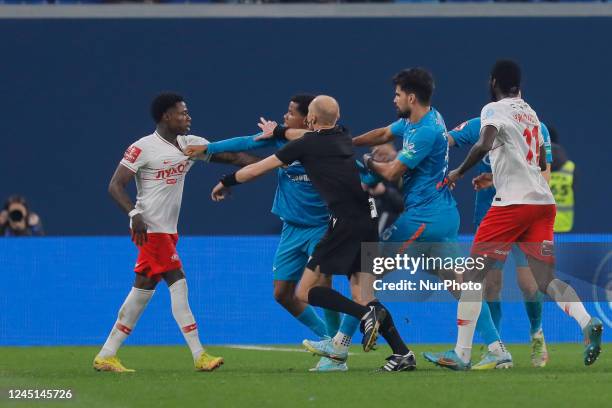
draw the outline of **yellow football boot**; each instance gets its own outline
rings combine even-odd
[[[135,372],[135,369],[129,369],[123,366],[120,360],[116,356],[105,358],[103,358],[96,356],[93,363],[93,368],[98,371],[123,372]]]
[[[210,355],[203,351],[195,362],[195,367],[197,371],[212,371],[220,367],[224,362],[223,357],[215,357]]]

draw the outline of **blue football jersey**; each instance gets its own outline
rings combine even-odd
[[[285,168],[278,169],[278,185],[273,203],[272,212],[283,220],[295,224],[307,226],[316,226],[328,224],[329,218],[329,211],[319,194],[312,184],[303,166],[299,161],[296,161]],[[277,140],[277,147],[279,148],[286,144],[287,140]]]
[[[445,124],[442,116],[433,107],[418,123],[411,123],[406,119],[400,119],[389,126],[393,136],[403,137],[403,146],[397,157],[408,169],[402,178],[405,208],[408,213],[426,220],[427,216],[431,214],[438,214],[456,206],[455,201],[449,189],[444,183],[448,170],[448,142]]]
[[[303,226],[318,226],[327,224],[329,220],[329,212],[326,205],[310,181],[302,165],[297,161],[286,167],[278,169],[278,184],[272,208],[272,212],[284,221]],[[288,140],[268,139],[257,141],[253,140],[260,134],[250,136],[238,137],[208,144],[208,153],[235,152],[275,146],[280,149]]]
[[[455,145],[458,147],[475,144],[479,139],[480,135],[481,121],[480,116],[464,122],[449,132],[455,141]],[[494,187],[489,188],[477,191],[475,203],[474,223],[478,226],[488,211],[495,197],[496,191]],[[541,134],[543,139],[546,152],[546,159],[547,163],[552,163],[552,151],[549,132],[545,124],[541,122]],[[489,156],[488,153],[476,167],[477,174],[492,172]]]

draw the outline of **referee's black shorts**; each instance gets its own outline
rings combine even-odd
[[[312,256],[307,265],[308,269],[315,270],[318,265],[321,273],[331,275],[344,275],[349,276],[357,272],[361,272],[361,246],[362,242],[378,242],[379,238],[377,220],[372,218],[368,214],[350,217],[345,217],[331,218],[326,233],[314,249]]]

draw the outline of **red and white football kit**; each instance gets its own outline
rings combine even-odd
[[[536,114],[528,104],[520,98],[505,98],[499,101],[487,104],[481,111],[481,131],[487,126],[494,126],[498,131],[498,135],[489,154],[496,193],[491,207],[482,221],[476,233],[472,250],[473,254],[489,257],[504,261],[513,243],[517,242],[526,254],[546,262],[554,262],[553,249],[553,228],[556,211],[555,201],[547,183],[541,173],[539,162],[540,147],[544,142],[540,134],[540,122]]]
[[[198,145],[209,144],[206,139],[191,135],[181,135],[177,137],[179,148],[162,138],[159,133],[155,132],[138,140],[127,149],[120,163],[135,173],[137,192],[135,208],[141,212],[144,222],[148,225],[147,242],[139,247],[139,252],[134,271],[159,279],[162,273],[181,268],[182,264],[176,250],[178,239],[177,226],[182,198],[185,176],[195,161],[185,155],[182,150],[188,145]]]

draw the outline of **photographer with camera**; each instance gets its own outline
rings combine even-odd
[[[6,237],[15,236],[40,236],[44,235],[42,223],[39,216],[35,213],[30,211],[25,197],[18,195],[12,195],[6,201],[3,209],[0,213],[0,236]]]

